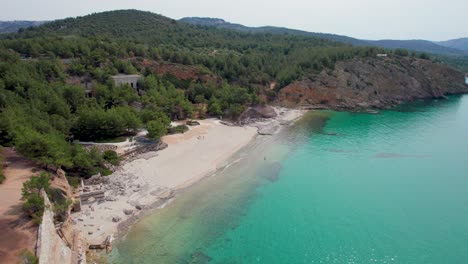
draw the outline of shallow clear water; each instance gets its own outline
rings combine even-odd
[[[139,222],[124,239],[117,244],[110,258],[114,263],[207,263],[270,263],[466,263],[468,258],[468,97],[453,97],[448,100],[415,103],[390,111],[384,111],[377,115],[339,112],[314,112],[309,114],[295,126],[284,130],[279,136],[262,138],[232,159],[234,163],[181,194],[174,202]]]

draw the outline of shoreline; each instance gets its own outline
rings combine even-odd
[[[244,126],[229,126],[216,119],[199,120],[200,126],[190,127],[189,131],[183,134],[170,135],[163,137],[163,141],[168,144],[168,148],[155,152],[144,153],[119,167],[112,175],[108,176],[108,183],[102,183],[94,187],[105,192],[106,196],[105,201],[101,202],[92,201],[82,205],[81,212],[72,214],[71,219],[74,227],[83,233],[83,238],[88,245],[100,244],[109,236],[120,239],[124,237],[130,228],[140,219],[152,213],[174,199],[181,193],[203,179],[230,165],[226,164],[233,155],[250,144],[261,135],[270,135],[276,133],[282,126],[289,125],[304,115],[305,110],[277,108],[278,116],[274,118],[257,121]],[[270,133],[260,133],[265,127]]]

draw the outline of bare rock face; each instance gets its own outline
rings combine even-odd
[[[314,107],[321,106],[334,109],[377,108],[387,108],[403,102],[418,99],[442,98],[446,95],[453,94],[468,93],[468,86],[464,82],[463,73],[445,65],[426,60],[404,57],[388,58],[356,59],[337,63],[334,70],[325,70],[318,74],[312,74],[301,81],[295,82],[281,89],[278,96],[279,104],[286,106],[299,106]]]
[[[57,177],[64,178],[65,178],[66,174],[65,171],[59,168],[58,170],[57,168],[56,174],[59,176]]]
[[[241,114],[237,122],[237,123],[242,124],[246,124],[257,121],[258,120],[264,119],[273,118],[277,116],[277,114],[275,110],[272,106],[268,105],[259,105],[254,107],[250,107]]]

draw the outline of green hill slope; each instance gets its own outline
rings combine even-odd
[[[271,32],[253,33],[191,25],[151,13],[133,10],[120,10],[55,21],[37,27],[24,29],[19,32],[0,36],[0,145],[14,146],[23,155],[45,166],[65,168],[68,173],[87,177],[100,172],[106,175],[109,153],[105,155],[94,149],[86,150],[75,140],[114,140],[123,136],[133,135],[141,128],[147,128],[150,136],[156,140],[169,131],[170,120],[210,116],[236,119],[247,107],[267,103],[312,103],[317,101],[316,92],[325,97],[317,102],[333,107],[340,106],[351,94],[361,94],[348,107],[361,106],[361,98],[375,99],[367,93],[379,94],[381,87],[370,85],[364,77],[375,76],[392,73],[392,82],[402,83],[396,72],[407,72],[415,90],[437,84],[437,96],[467,91],[468,87],[458,83],[463,74],[439,64],[432,63],[426,55],[411,54],[404,50],[392,51],[375,47],[358,47],[313,36],[297,34],[275,34]],[[141,78],[136,88],[127,85],[116,86],[111,76],[119,74],[140,74]],[[423,65],[427,72],[437,68],[437,82],[421,74],[422,70],[407,70],[416,65]],[[393,97],[407,93],[404,85],[392,90]],[[428,94],[415,92],[410,99],[427,98]],[[456,88],[445,87],[445,83],[457,83]],[[385,102],[394,103],[382,99],[380,107],[390,106]],[[378,53],[388,53],[387,58],[377,57]],[[332,93],[333,104],[324,96]]]

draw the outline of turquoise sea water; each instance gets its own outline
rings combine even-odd
[[[273,137],[263,137],[233,158],[233,164],[202,181],[182,194],[172,203],[139,222],[122,241],[118,242],[109,260],[115,263],[468,263],[468,97],[453,97],[448,100],[414,103],[375,115],[339,112],[312,112],[294,126]]]

